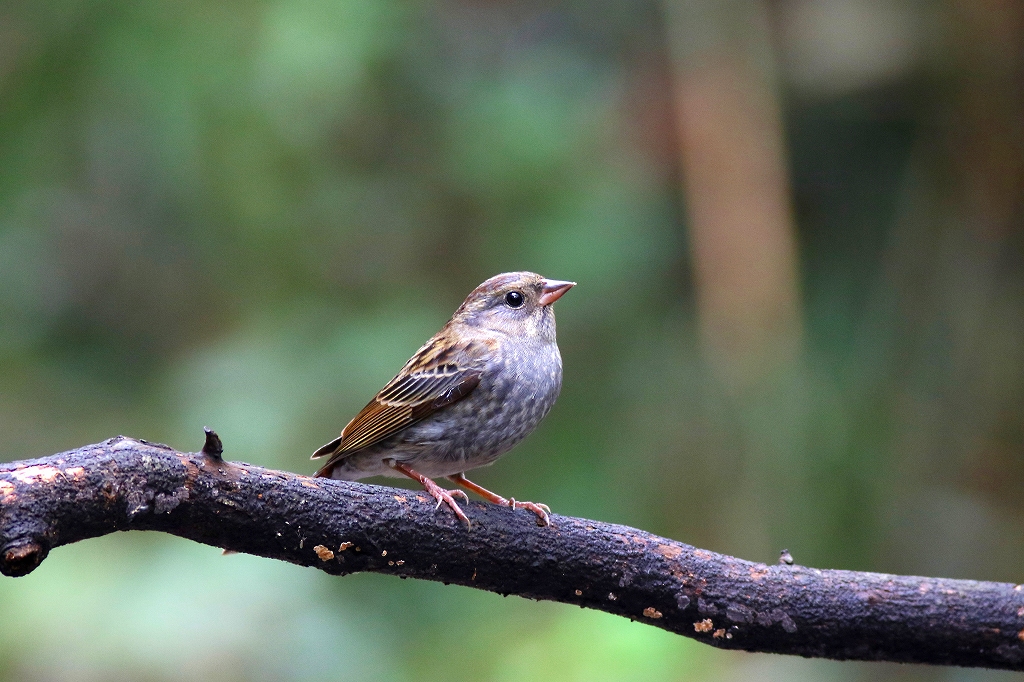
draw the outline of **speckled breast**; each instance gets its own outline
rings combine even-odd
[[[532,432],[552,407],[560,391],[562,374],[561,360],[556,344],[505,344],[501,355],[490,358],[477,388],[465,399],[406,429],[390,447],[397,458],[413,462],[416,469],[429,476],[445,476],[490,464]]]

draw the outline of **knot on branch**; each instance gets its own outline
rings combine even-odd
[[[208,427],[204,427],[205,438],[205,442],[201,452],[205,455],[215,460],[222,460],[223,448],[221,439],[215,431]]]
[[[29,540],[12,543],[5,547],[0,559],[0,573],[9,577],[20,577],[26,575],[35,569],[46,558],[48,551],[44,545],[38,542]]]

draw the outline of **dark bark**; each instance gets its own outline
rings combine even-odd
[[[576,604],[639,620],[723,648],[829,658],[915,662],[1024,670],[1024,587],[1010,584],[901,576],[754,563],[706,551],[631,528],[555,515],[552,527],[537,527],[533,513],[474,502],[464,507],[474,524],[468,528],[422,492],[307,477],[220,459],[220,441],[210,432],[202,453],[180,453],[168,447],[122,437],[45,458],[0,465],[0,571],[11,577],[31,573],[52,548],[119,530],[159,530],[214,546],[315,567],[333,574],[369,571],[461,584],[500,593]]]

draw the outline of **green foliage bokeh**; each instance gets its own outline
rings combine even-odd
[[[807,565],[1017,581],[1024,561],[1024,391],[1024,261],[1017,232],[984,240],[945,199],[946,160],[926,152],[944,96],[942,62],[842,93],[781,91],[790,152],[806,333],[801,360],[740,395],[726,387],[702,356],[664,63],[663,19],[659,3],[416,3],[398,0],[300,0],[157,3],[16,0],[0,8],[0,459],[43,456],[122,433],[196,450],[206,424],[223,436],[226,458],[310,473],[309,453],[328,440],[444,321],[473,286],[500,271],[527,269],[580,284],[558,304],[559,338],[566,368],[562,398],[540,430],[478,480],[503,493],[548,503],[556,512],[633,525],[711,549],[771,563],[784,546]],[[645,625],[579,609],[379,576],[336,577],[162,537],[132,532],[57,550],[29,578],[1,581],[0,679],[486,679],[501,680],[997,678],[992,674],[814,662],[721,653]]]

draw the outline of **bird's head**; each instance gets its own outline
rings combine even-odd
[[[513,272],[497,275],[487,280],[472,291],[454,315],[453,321],[468,325],[505,333],[518,338],[538,337],[553,342],[555,338],[555,324],[552,304],[573,286],[574,282],[551,280],[531,272]]]

